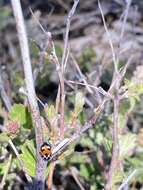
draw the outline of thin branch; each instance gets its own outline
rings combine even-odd
[[[52,154],[52,155],[49,161],[52,160],[58,159],[57,158],[71,143],[72,143],[78,140],[82,137],[83,137],[83,134],[87,132],[89,129],[93,128],[100,114],[103,110],[105,104],[107,100],[107,98],[104,98],[103,102],[102,103],[96,110],[96,112],[94,116],[93,116],[86,122],[85,123],[81,128],[80,130],[75,132],[70,138],[66,138],[64,139],[53,149]]]
[[[63,138],[64,136],[64,120],[65,98],[65,94],[64,77],[64,72],[68,58],[69,52],[68,44],[69,34],[71,20],[73,16],[77,6],[79,2],[79,0],[74,0],[74,3],[68,15],[66,25],[66,30],[64,44],[64,50],[62,58],[62,62],[60,66],[58,59],[56,55],[54,44],[52,40],[51,34],[50,36],[48,32],[47,34],[45,30],[43,27],[39,22],[33,13],[31,9],[30,8],[31,13],[35,19],[36,21],[39,25],[43,32],[46,33],[50,42],[51,47],[53,52],[52,51],[51,60],[56,64],[58,75],[59,75],[60,85],[60,90],[61,94],[60,99],[61,99],[60,114],[60,137]]]
[[[36,98],[36,96],[33,79],[32,73],[32,69],[29,51],[27,36],[25,27],[24,20],[21,7],[20,1],[15,0],[11,0],[13,11],[15,18],[18,35],[20,46],[23,64],[24,70],[26,87],[28,95],[28,100],[30,105],[33,121],[33,122],[35,126],[36,144],[37,148],[36,154],[37,158],[36,173],[36,178],[34,186],[35,186],[35,190],[38,189],[42,190],[43,188],[44,190],[44,171],[46,167],[46,165],[39,153],[40,147],[43,142],[43,134],[42,127],[39,110]]]
[[[93,94],[93,92],[91,88],[90,89],[90,85],[89,87],[88,84],[85,78],[85,77],[81,71],[81,68],[80,70],[79,66],[76,61],[73,55],[71,53],[71,57],[74,64],[82,80],[86,87],[88,92],[91,94]]]
[[[114,124],[113,129],[113,144],[111,161],[109,169],[107,183],[105,187],[105,190],[112,190],[113,177],[116,169],[117,169],[119,160],[119,146],[118,137],[119,119],[119,105],[121,98],[119,95],[120,91],[120,89],[119,89],[124,76],[129,65],[132,59],[132,57],[130,57],[127,62],[122,71],[118,72],[117,68],[115,67],[118,62],[116,58],[116,61],[114,65],[114,71],[112,83],[110,86],[109,92],[111,92],[114,87],[115,93],[113,103],[114,103],[114,107],[113,120]],[[123,37],[124,33],[125,24],[127,19],[128,14],[131,3],[131,0],[128,0],[127,3],[126,10],[125,14],[121,31],[120,40],[121,41]],[[102,16],[105,29],[107,30],[105,21],[103,13],[99,2],[99,7],[101,11]],[[110,37],[108,34],[110,45],[111,47],[112,43],[111,41],[110,43]],[[114,61],[114,56],[113,51],[112,51],[113,59]],[[112,46],[111,49],[112,50]]]
[[[34,19],[40,27],[42,31],[46,34],[46,31],[39,21],[38,19],[33,12],[31,8],[32,7],[29,8],[31,15],[32,15]]]
[[[125,65],[121,70],[120,73],[120,79],[119,83],[121,83],[123,78],[124,78],[124,77],[129,66],[132,62],[133,56],[131,55],[127,61]]]
[[[127,0],[126,3],[127,1],[127,6],[126,6],[124,14],[125,14],[123,21],[123,22],[121,30],[120,39],[120,43],[121,43],[123,38],[125,29],[125,25],[127,20],[128,15],[131,3],[132,3],[132,0]]]
[[[68,80],[67,82],[73,84],[81,85],[87,87],[87,86],[94,89],[94,90],[98,92],[104,96],[107,97],[111,99],[113,98],[111,94],[107,92],[101,87],[97,87],[93,85],[91,85],[86,82],[86,84],[81,82],[73,81]]]
[[[19,93],[27,97],[28,97],[28,95],[26,91],[27,90],[23,88],[25,87],[20,87],[19,89]],[[45,108],[45,104],[40,100],[41,99],[36,96],[37,101],[40,103],[43,108]]]
[[[61,63],[62,67],[62,70],[64,70],[65,61],[67,54],[68,48],[68,44],[69,34],[70,28],[71,20],[74,14],[76,9],[79,2],[79,0],[74,0],[74,3],[71,10],[70,11],[67,18],[66,25],[66,30],[64,44],[64,50],[62,58],[62,65]]]
[[[58,113],[60,102],[60,86],[58,89],[56,100],[55,111],[57,115]]]
[[[85,102],[90,108],[93,109],[94,107],[93,103],[87,97],[85,97]],[[75,89],[74,86],[70,83],[66,79],[65,82],[73,90]],[[70,93],[70,94],[72,94]],[[74,82],[74,81],[73,82]],[[75,83],[74,83],[75,84]]]
[[[60,135],[61,139],[64,138],[64,117],[65,101],[65,93],[64,78],[64,73],[62,72],[62,68],[60,64],[57,56],[56,53],[54,44],[52,40],[52,37],[50,37],[50,41],[52,50],[50,57],[51,61],[56,65],[56,69],[59,77],[60,85],[60,90],[59,88],[60,96]]]
[[[103,22],[106,33],[109,41],[110,47],[112,52],[112,56],[114,65],[115,72],[117,73],[118,72],[118,68],[117,61],[114,48],[113,43],[111,39],[111,36],[108,30],[105,20],[104,16],[100,2],[100,0],[98,0],[98,6],[100,10]]]
[[[118,165],[119,157],[119,147],[118,136],[119,120],[119,97],[117,94],[114,99],[114,105],[113,122],[114,123],[113,130],[113,141],[112,156],[110,165],[108,174],[108,178],[107,183],[105,187],[105,190],[112,190],[112,186],[114,174],[116,169],[117,169]]]
[[[116,57],[112,41],[106,25],[105,19],[103,13],[99,0],[98,0],[99,8],[102,16],[104,27],[106,31],[111,49],[112,53],[113,60],[114,66],[114,70],[112,82],[110,86],[109,93],[110,91],[110,93],[114,91],[114,95],[113,102],[114,106],[113,121],[113,138],[112,136],[113,141],[112,154],[111,161],[109,169],[107,183],[105,187],[105,190],[112,190],[112,186],[113,180],[114,175],[119,163],[119,146],[118,137],[119,119],[119,104],[120,100],[119,95],[119,90],[121,82],[125,74],[129,61],[126,65],[121,73],[118,72],[118,58],[116,58]]]
[[[69,39],[69,32],[70,28],[71,20],[73,16],[77,6],[79,2],[79,0],[74,0],[74,3],[68,15],[66,25],[66,30],[64,42],[64,49],[62,59],[61,65],[58,65],[62,68],[60,69],[61,71],[60,77],[61,93],[61,106],[60,115],[61,113],[60,122],[60,137],[63,138],[64,136],[65,125],[64,122],[64,116],[65,112],[64,114],[65,104],[65,95],[64,78],[64,72],[66,64],[68,59],[69,51],[68,43]]]
[[[56,159],[56,157],[62,153],[71,143],[76,141],[80,139],[83,135],[85,133],[90,129],[93,128],[101,112],[103,111],[105,103],[109,100],[110,100],[109,97],[107,97],[105,96],[101,104],[97,107],[95,111],[95,115],[92,117],[86,122],[85,123],[78,132],[76,132],[69,138],[64,139],[53,149],[52,156],[50,160],[52,160]],[[118,97],[117,97],[114,103],[114,127],[115,125],[114,138],[117,139],[119,138],[116,138],[117,133],[118,121],[118,109],[119,101]],[[113,98],[111,93],[111,95],[110,95],[111,89],[112,91],[114,87],[115,88],[119,89],[119,85],[121,81],[122,80],[116,79],[118,78],[116,75],[115,81],[112,81],[112,83],[107,93]],[[90,87],[98,88],[91,85]],[[121,79],[123,76],[125,75],[121,75]],[[81,83],[81,84],[85,85],[82,83]],[[114,98],[115,100],[115,97]]]
[[[101,14],[105,30],[106,31],[109,42],[111,48],[113,61],[114,65],[114,70],[112,82],[111,84],[108,92],[112,92],[113,89],[115,94],[113,100],[114,105],[113,122],[113,144],[111,161],[109,169],[107,183],[105,187],[105,190],[112,190],[113,177],[116,169],[117,169],[119,160],[119,146],[118,137],[119,119],[119,104],[120,100],[119,93],[119,88],[122,80],[125,74],[128,64],[126,64],[126,65],[121,73],[118,72],[118,56],[116,59],[116,57],[113,45],[110,34],[106,25],[106,24],[104,16],[100,3],[100,1],[98,0],[98,4]],[[126,12],[124,19],[123,25],[122,27],[121,34],[120,38],[122,38],[124,33],[124,29],[128,13],[129,8],[130,6],[131,0],[129,0],[127,5]]]
[[[81,190],[85,190],[85,189],[78,178],[76,169],[74,167],[70,167],[69,169],[74,179]]]
[[[130,172],[132,173],[128,176],[126,180],[124,180],[124,181],[120,186],[118,189],[119,190],[123,190],[123,189],[127,184],[128,186],[128,184],[132,178],[136,175],[137,171],[136,169],[132,172]]]
[[[66,138],[61,141],[53,150],[52,152],[52,156],[50,160],[55,160],[71,143],[76,141],[80,139],[83,135],[85,133],[90,129],[93,128],[101,112],[103,111],[105,103],[109,100],[109,99],[110,98],[105,96],[101,104],[97,107],[95,111],[95,115],[88,120],[81,128],[81,129],[73,134],[70,138]],[[118,139],[117,135],[118,121],[118,112],[119,100],[116,96],[116,100],[114,100],[114,128],[115,126],[114,137],[116,139]],[[111,94],[110,93],[113,88],[118,88],[119,87],[117,83],[119,81],[120,84],[121,80],[117,80],[117,78],[115,78],[115,82],[113,81],[110,88],[109,89],[107,93]],[[123,76],[125,75],[121,75],[121,79]],[[93,87],[92,85],[89,87]],[[118,146],[118,142],[116,142],[117,144]],[[96,88],[95,86],[94,88]],[[112,98],[112,95],[111,96]],[[115,155],[116,157],[116,154]]]
[[[48,177],[48,190],[52,190],[53,181],[53,177],[54,171],[56,165],[56,161],[53,161],[50,166],[50,169]]]

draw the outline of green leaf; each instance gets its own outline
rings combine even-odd
[[[25,168],[26,168],[26,170],[30,176],[35,176],[36,166],[36,154],[34,145],[33,141],[31,141],[27,140],[21,147],[22,154],[20,154],[20,158],[23,160]]]
[[[29,113],[28,108],[21,104],[14,104],[14,105],[11,110],[9,114],[9,116],[11,120],[19,122],[20,125],[22,125],[22,127],[27,128],[31,128],[32,126],[32,121],[30,111]]]
[[[36,153],[34,142],[31,140],[26,140],[26,142],[25,142],[27,146],[27,147],[31,153],[34,159],[35,159]]]
[[[10,113],[10,118],[13,120],[17,121],[22,125],[26,123],[26,111],[25,106],[24,106],[21,104],[14,104],[14,105],[11,110]]]
[[[0,175],[3,175],[4,174],[5,166],[5,161],[4,163],[0,163]]]
[[[7,175],[8,171],[10,168],[12,159],[12,155],[10,154],[8,159],[7,160],[6,159],[4,163],[0,163],[0,175]]]
[[[129,97],[130,109],[129,107],[128,113],[132,112],[136,104],[136,98],[132,97]]]
[[[32,57],[37,58],[38,58],[39,50],[38,46],[36,45],[35,41],[31,40],[30,46],[30,50]]]
[[[88,170],[85,164],[80,164],[80,175],[86,178],[87,180],[89,178],[89,174],[90,175]]]
[[[119,142],[120,154],[120,158],[121,160],[125,158],[130,156],[131,151],[135,148],[136,144],[136,141],[137,139],[135,134],[133,134],[129,133],[125,135],[121,135],[119,138]]]
[[[143,94],[143,85],[141,82],[140,84],[136,83],[133,81],[132,81],[125,79],[124,83],[125,81],[125,87],[124,85],[125,89],[129,90],[128,91],[128,97],[133,97],[138,100],[139,100],[139,95]]]
[[[97,132],[96,136],[96,140],[97,144],[101,145],[103,143],[104,137],[102,133],[101,132]]]
[[[126,159],[128,165],[133,168],[138,169],[143,168],[143,164],[142,160],[143,158],[143,154],[140,154],[135,157],[130,157]]]
[[[119,114],[119,122],[120,128],[124,128],[126,125],[126,120],[125,115]]]
[[[54,105],[49,105],[51,106],[47,106],[45,109],[46,112],[48,116],[49,121],[52,122],[52,121],[55,117],[56,115],[56,111]]]
[[[58,43],[55,43],[55,49],[57,57],[62,57],[63,51],[61,47]]]
[[[9,137],[8,136],[6,133],[0,133],[0,142],[6,142],[11,138]]]
[[[70,159],[70,163],[74,164],[75,162],[75,164],[79,163],[79,164],[83,163],[84,164],[87,159],[88,161],[88,156],[80,153],[75,153],[68,159]]]
[[[111,152],[112,148],[112,140],[110,139],[104,138],[103,142],[106,150],[107,152]]]
[[[77,92],[76,96],[75,97],[75,104],[74,113],[76,117],[80,114],[79,113],[83,110],[83,108],[85,101],[84,97],[82,92]]]
[[[90,163],[83,163],[85,164],[81,164],[80,167],[80,175],[86,178],[87,179],[89,179],[90,176],[90,179],[96,179],[93,177],[96,177],[92,174],[95,174],[95,168],[93,164],[92,163],[88,164]]]

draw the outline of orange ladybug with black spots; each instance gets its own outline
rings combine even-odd
[[[52,154],[52,147],[50,143],[48,143],[44,142],[41,146],[40,151],[41,152],[39,152],[42,158],[46,161],[47,161],[51,158]]]

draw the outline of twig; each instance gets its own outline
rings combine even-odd
[[[114,116],[113,121],[114,124],[113,129],[113,145],[112,156],[110,165],[109,170],[107,183],[105,189],[106,190],[112,190],[112,185],[114,173],[118,166],[119,156],[119,149],[118,136],[119,120],[119,97],[117,94],[114,99],[114,109],[113,118]]]
[[[74,0],[74,3],[71,10],[70,11],[67,18],[66,26],[66,30],[64,44],[64,50],[62,58],[62,65],[61,63],[62,67],[62,70],[64,70],[65,61],[68,49],[68,44],[69,34],[70,28],[71,20],[75,12],[77,6],[79,2],[79,0]]]
[[[62,58],[61,67],[60,83],[61,87],[61,110],[60,115],[61,113],[60,124],[60,137],[63,138],[64,136],[64,117],[65,101],[65,96],[64,79],[64,72],[65,68],[68,58],[69,50],[68,45],[69,33],[70,27],[72,16],[73,16],[77,6],[79,2],[79,0],[74,0],[74,3],[68,15],[66,25],[66,30],[64,44],[64,49]]]
[[[81,128],[81,129],[73,134],[70,138],[66,138],[64,139],[53,149],[52,154],[52,155],[49,161],[51,160],[55,160],[70,144],[78,140],[82,137],[83,137],[83,134],[93,127],[94,127],[95,124],[99,116],[102,111],[107,100],[107,98],[104,98],[103,102],[102,103],[96,110],[96,114],[92,117],[86,122],[85,123]]]
[[[102,102],[96,110],[96,112],[94,116],[90,119],[81,127],[80,131],[74,133],[69,139],[67,138],[60,142],[58,146],[57,146],[53,149],[53,153],[51,159],[49,160],[55,160],[71,143],[76,141],[80,139],[83,135],[85,133],[94,126],[100,114],[103,110],[105,104],[109,99],[110,98],[105,96]],[[113,146],[116,146],[118,151],[118,113],[119,101],[118,96],[116,97],[115,95],[114,100],[114,129],[115,127],[113,134],[114,132],[115,145]],[[109,89],[106,93],[109,94],[111,93],[113,89],[119,90],[119,87],[122,77],[124,77],[125,72],[127,68],[126,66],[119,74],[120,75],[116,75],[115,81],[112,81],[112,83]],[[114,157],[118,156],[118,152],[115,151],[117,150],[113,150],[114,154]],[[113,159],[112,163],[113,162],[114,164],[118,160]],[[99,89],[96,87],[91,85],[90,87],[93,87]],[[113,98],[112,93],[110,96]],[[86,84],[80,83],[84,85]],[[128,64],[126,65],[129,65],[129,61]],[[72,83],[74,83],[73,81]],[[111,167],[113,167],[114,165]]]
[[[76,175],[77,172],[75,168],[74,167],[70,167],[69,169],[74,179],[81,190],[85,190],[85,189],[79,180],[77,174]]]
[[[125,26],[127,19],[130,7],[132,0],[126,0],[127,4],[127,6],[126,6],[124,14],[125,14],[123,21],[122,28],[121,29],[120,40],[119,40],[121,44],[124,34],[125,28]]]
[[[125,65],[120,72],[120,81],[119,82],[121,83],[123,78],[124,78],[125,75],[128,68],[132,61],[133,57],[132,54],[127,61]]]
[[[40,147],[43,142],[43,136],[42,127],[39,110],[38,105],[36,100],[36,96],[33,79],[32,72],[31,60],[30,59],[28,43],[24,22],[20,1],[15,0],[11,0],[13,11],[15,18],[17,28],[18,36],[20,44],[21,51],[23,64],[25,77],[25,81],[28,95],[28,100],[30,105],[33,121],[33,122],[35,126],[36,144],[37,148],[36,153],[37,158],[36,173],[36,179],[34,185],[35,190],[38,189],[42,190],[43,188],[44,190],[44,171],[46,167],[46,165],[39,153]]]
[[[23,88],[25,87],[20,87],[19,89],[19,93],[20,93],[25,96],[28,97],[28,95],[25,89]],[[45,104],[40,100],[41,99],[36,96],[37,101],[40,103],[43,108],[45,108]]]
[[[31,6],[29,9],[31,14],[37,23],[40,27],[42,31],[46,34],[46,32],[44,28],[38,20],[34,13],[33,12],[31,8]]]
[[[74,4],[73,4],[72,8],[69,13],[68,16],[66,24],[66,31],[64,45],[64,51],[63,53],[61,65],[59,63],[58,59],[56,55],[54,44],[52,40],[51,34],[49,32],[47,33],[43,27],[39,22],[33,13],[31,9],[30,8],[31,13],[42,30],[45,34],[47,34],[52,50],[51,60],[56,64],[57,70],[59,76],[60,84],[60,90],[61,94],[60,99],[61,99],[60,114],[60,137],[63,138],[64,136],[64,118],[65,100],[65,95],[64,78],[64,72],[65,68],[68,58],[69,53],[68,44],[69,33],[71,20],[74,13],[79,2],[79,0],[74,0]]]
[[[79,74],[87,89],[89,93],[93,94],[93,92],[89,85],[88,84],[85,78],[85,77],[81,71],[78,64],[77,63],[73,55],[71,53],[71,57],[74,64]]]
[[[114,93],[113,104],[114,104],[113,123],[113,138],[112,155],[109,169],[107,182],[105,186],[105,190],[112,190],[112,186],[114,173],[118,166],[119,162],[119,146],[118,137],[119,119],[119,105],[120,101],[119,90],[122,80],[125,74],[130,61],[128,61],[124,68],[122,72],[119,72],[118,69],[118,56],[116,57],[112,41],[110,35],[109,31],[108,31],[103,13],[99,0],[98,1],[99,8],[101,13],[104,26],[105,30],[107,34],[108,38],[112,53],[113,60],[114,66],[114,71],[111,85],[108,92],[110,93]],[[122,27],[121,34],[120,38],[124,37],[123,36],[125,24],[127,18],[128,10],[127,11],[125,15],[124,22]],[[128,2],[127,9],[129,9],[130,5],[131,1],[129,0],[130,2]]]
[[[76,132],[69,138],[64,139],[53,149],[52,156],[50,160],[55,160],[55,158],[63,152],[71,143],[76,141],[83,137],[83,134],[93,127],[94,127],[95,124],[100,114],[103,110],[105,104],[109,99],[110,98],[105,96],[102,102],[102,104],[100,104],[96,110],[96,111],[95,115],[88,120],[81,128],[80,131]],[[115,108],[114,109],[114,125],[116,125],[115,128],[116,126],[114,133],[115,131],[115,139],[117,134],[116,133],[118,122],[118,117],[117,112],[118,114],[118,109],[119,99],[115,99],[117,100],[114,103]],[[118,88],[119,90],[118,85],[119,85],[118,82],[120,83],[122,81],[115,78],[115,81],[113,81],[107,93],[107,94],[109,93],[110,95],[110,91],[114,88]],[[125,75],[121,75],[122,78]],[[91,87],[93,87],[91,84],[90,88]],[[82,83],[81,83],[81,84],[85,85]],[[94,87],[94,88],[98,88],[96,87]],[[112,95],[111,96],[112,98]]]
[[[109,91],[111,94],[111,92],[114,88],[114,95],[115,93],[113,100],[114,106],[114,110],[113,117],[114,115],[113,122],[114,123],[113,130],[113,145],[111,161],[109,169],[107,183],[105,187],[105,190],[112,190],[112,186],[113,178],[114,173],[118,166],[119,162],[119,148],[118,137],[119,119],[119,105],[121,98],[119,94],[120,92],[120,86],[123,78],[130,63],[132,59],[132,58],[133,57],[129,58],[126,64],[122,70],[117,73],[118,72],[114,71],[113,79],[111,84],[110,87]]]
[[[50,37],[50,41],[52,50],[50,57],[51,61],[56,65],[56,69],[59,77],[60,84],[58,92],[60,92],[60,115],[61,113],[60,118],[60,136],[62,140],[64,137],[64,117],[65,101],[65,91],[64,87],[65,89],[64,84],[64,72],[63,74],[62,69],[57,56],[56,53],[54,44],[52,40],[52,37]]]
[[[114,120],[113,133],[113,145],[112,156],[110,165],[108,175],[107,183],[105,187],[105,190],[112,190],[112,186],[114,173],[118,166],[119,162],[119,146],[118,137],[119,119],[119,104],[122,97],[121,98],[119,94],[120,92],[120,86],[123,78],[130,63],[132,59],[132,57],[129,58],[127,62],[122,71],[118,72],[118,67],[116,67],[116,64],[118,64],[118,57],[117,57],[114,64],[114,71],[112,83],[110,86],[109,93],[113,89],[115,90],[114,101],[113,99],[114,105],[114,110],[113,117],[114,115],[113,122]],[[124,16],[122,28],[121,27],[120,41],[120,43],[122,39],[124,34],[125,25],[127,18],[129,10],[131,4],[131,0],[128,0],[125,12],[125,16]],[[99,2],[99,7],[101,12],[104,25],[106,31],[108,32],[105,21],[100,4]],[[109,42],[111,47],[113,59],[114,61],[114,49],[112,49],[112,41],[110,41],[110,37],[108,34]]]
[[[67,82],[69,83],[76,84],[84,86],[87,86],[94,89],[94,90],[98,92],[104,96],[112,99],[113,98],[111,94],[107,92],[101,87],[97,87],[93,85],[91,85],[86,82],[86,83],[87,84],[76,81],[72,81],[68,80]]]
[[[93,103],[89,100],[89,98],[85,97],[85,102],[92,110],[94,107]],[[66,79],[65,82],[73,90],[75,89],[74,86],[69,82]],[[70,94],[72,94],[70,93]],[[73,81],[74,82],[74,81]],[[74,83],[75,84],[75,83]]]
[[[57,115],[58,113],[60,102],[60,88],[59,86],[56,99],[56,102],[55,111]]]
[[[122,190],[129,182],[136,174],[137,172],[136,168],[127,178],[120,186],[118,189],[118,190]]]
[[[107,183],[105,187],[105,190],[112,190],[112,182],[114,173],[118,166],[119,162],[119,146],[118,137],[119,119],[119,105],[121,98],[119,94],[121,82],[132,59],[131,57],[127,62],[123,69],[119,72],[115,74],[114,72],[114,80],[112,80],[112,84],[111,84],[109,89],[108,92],[111,92],[114,88],[114,96],[113,101],[114,105],[113,122],[113,141],[112,156],[110,165],[108,175]]]
[[[114,65],[114,71],[111,85],[108,92],[112,93],[114,89],[114,96],[113,101],[114,105],[113,122],[113,135],[112,140],[113,138],[112,155],[109,169],[107,182],[105,186],[105,190],[112,190],[113,177],[116,169],[117,169],[119,162],[119,146],[118,137],[119,119],[119,105],[120,99],[119,94],[119,90],[121,82],[125,74],[128,65],[127,63],[122,72],[123,73],[119,73],[118,68],[118,56],[116,59],[116,57],[112,41],[106,25],[105,19],[103,13],[99,0],[98,1],[99,8],[101,13],[104,26],[106,32],[108,37],[109,43],[111,48],[113,61]],[[124,25],[123,27],[121,37],[122,37],[124,30]],[[126,18],[123,20],[126,21],[127,16],[126,14]]]
[[[50,170],[48,178],[48,190],[52,190],[53,181],[53,177],[54,171],[56,165],[56,161],[53,161],[50,166]]]
[[[117,73],[118,72],[118,68],[117,61],[114,48],[111,38],[110,34],[107,27],[104,16],[100,2],[100,0],[98,0],[98,6],[100,10],[103,22],[106,33],[109,41],[110,47],[112,52],[112,56],[114,65],[115,72]]]
[[[54,171],[56,165],[56,161],[53,161],[50,166],[50,168],[48,178],[48,190],[52,190],[53,181],[53,177]],[[55,110],[57,116],[58,114],[58,113],[60,102],[60,88],[59,86],[57,94],[56,101]],[[55,143],[55,139],[53,137],[53,145]],[[53,136],[55,136],[54,134]]]

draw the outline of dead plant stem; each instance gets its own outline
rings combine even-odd
[[[48,178],[48,190],[52,190],[53,182],[53,178],[54,170],[56,165],[56,161],[53,161],[50,166],[50,170]]]
[[[34,189],[43,190],[44,188],[44,180],[45,182],[44,175],[44,171],[46,167],[46,165],[39,153],[40,147],[43,142],[43,136],[42,127],[39,110],[36,98],[36,96],[33,79],[31,62],[30,57],[28,43],[28,41],[25,26],[20,1],[15,0],[11,0],[13,11],[15,18],[18,35],[20,46],[22,58],[23,65],[25,78],[26,87],[27,91],[28,99],[30,105],[32,116],[33,122],[35,126],[36,146],[37,146],[36,153],[37,151],[36,158],[37,156],[36,172],[36,176],[34,185]]]
[[[79,2],[79,0],[74,0],[74,3],[68,15],[66,23],[66,31],[64,39],[64,49],[62,59],[61,66],[60,64],[61,70],[60,68],[61,72],[60,77],[61,95],[61,107],[60,112],[61,116],[60,121],[60,136],[62,140],[64,137],[65,126],[64,122],[65,108],[65,92],[64,77],[64,73],[66,65],[68,59],[69,51],[68,43],[69,39],[69,35],[71,20],[75,12],[77,6]]]
[[[119,99],[118,95],[115,95],[115,97],[113,101],[114,105],[113,122],[113,139],[112,137],[113,141],[112,152],[112,156],[110,165],[108,174],[108,178],[107,183],[105,187],[105,190],[112,190],[112,187],[113,179],[116,169],[117,171],[119,156],[119,151],[118,136],[119,120]]]
[[[117,61],[115,52],[113,44],[110,33],[109,33],[106,23],[102,9],[100,2],[100,0],[98,0],[98,6],[100,10],[103,22],[104,26],[108,39],[112,54],[112,56],[114,67],[115,72],[119,71],[118,70],[118,62]]]

